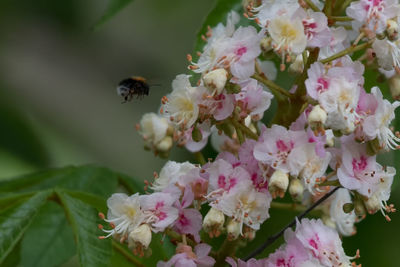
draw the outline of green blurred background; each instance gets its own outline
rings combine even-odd
[[[177,74],[187,72],[186,54],[192,52],[197,30],[216,0],[136,0],[111,20],[96,30],[91,30],[106,8],[108,1],[80,0],[0,0],[0,178],[7,178],[49,167],[59,167],[67,165],[93,163],[122,172],[141,180],[151,179],[153,171],[159,171],[165,161],[155,157],[149,152],[143,150],[143,143],[134,127],[144,112],[157,112],[161,97],[169,92],[171,82]],[[361,261],[364,266],[400,266],[395,257],[400,251],[400,215],[392,215],[392,222],[388,224],[379,213],[358,224],[358,235],[344,239],[347,254],[354,255],[357,247],[361,250]],[[162,84],[152,88],[148,97],[123,104],[114,90],[119,81],[132,75],[146,76],[150,84]],[[272,219],[266,222],[273,228],[279,228],[295,215],[272,211]],[[181,161],[187,160],[190,155],[179,149],[174,149],[170,158]],[[400,204],[400,192],[398,186],[392,193],[391,203]],[[391,158],[383,159],[399,168],[399,164]]]

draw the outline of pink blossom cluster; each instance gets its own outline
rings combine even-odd
[[[266,259],[243,261],[228,253],[228,262],[233,266],[354,266],[353,258],[346,256],[339,236],[350,236],[356,234],[355,223],[378,211],[389,221],[388,213],[396,211],[388,202],[396,169],[378,163],[378,155],[399,148],[400,136],[391,125],[400,102],[387,100],[379,86],[370,86],[368,72],[382,72],[382,78],[388,81],[392,97],[397,100],[400,95],[400,40],[398,36],[400,5],[396,0],[365,0],[346,2],[348,6],[335,6],[335,1],[301,0],[245,1],[245,16],[241,18],[234,10],[228,14],[226,22],[209,28],[203,37],[205,44],[196,60],[188,54],[190,74],[178,74],[172,84],[172,92],[162,98],[159,113],[146,113],[137,127],[146,143],[146,147],[162,157],[167,157],[173,145],[183,146],[197,157],[199,164],[168,161],[152,183],[146,185],[151,192],[129,196],[121,193],[114,194],[107,202],[109,209],[106,221],[112,227],[105,233],[129,245],[135,252],[143,255],[150,244],[152,234],[161,233],[172,236],[177,244],[176,253],[169,261],[159,262],[158,266],[211,266],[225,262],[218,254],[209,255],[212,248],[201,239],[201,232],[206,233],[211,238],[225,236],[226,242],[253,240],[265,221],[270,219],[269,208],[295,204],[305,209],[325,196],[329,198],[317,207],[322,213],[322,219],[297,221],[296,230],[286,229],[285,244]],[[216,158],[204,159],[202,150],[209,142],[214,149]],[[290,88],[283,88],[284,82],[278,78],[294,80]],[[290,195],[292,204],[278,199]],[[264,114],[274,115],[268,124]]]
[[[350,257],[346,255],[343,249],[341,240],[337,232],[331,228],[324,225],[321,220],[310,219],[304,219],[300,222],[298,220],[295,232],[290,228],[285,231],[284,236],[286,243],[265,259],[255,260],[257,259],[251,259],[246,262],[239,260],[237,262],[231,258],[227,258],[227,262],[232,266],[247,267],[257,266],[272,267],[295,267],[299,266],[306,267],[331,266],[335,267],[348,266],[352,266],[351,260],[359,257],[358,251],[356,257]]]

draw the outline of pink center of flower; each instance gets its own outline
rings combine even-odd
[[[186,226],[190,225],[190,220],[187,218],[185,216],[182,212],[179,217],[179,222],[182,226]]]
[[[366,169],[367,165],[367,158],[365,156],[361,156],[359,160],[358,160],[355,158],[353,158],[352,163],[353,171],[356,172],[364,171]]]
[[[241,162],[238,162],[231,165],[233,166],[231,167],[235,168],[241,165]]]
[[[329,81],[326,79],[322,77],[320,77],[319,79],[318,77],[317,84],[318,82],[317,90],[320,94],[321,93],[327,90],[329,86]]]
[[[302,20],[305,32],[306,35],[308,39],[312,39],[315,34],[315,30],[317,27],[317,23],[315,23],[314,19],[310,19],[306,20]]]
[[[285,143],[283,140],[280,139],[276,141],[276,146],[279,151],[284,152],[288,151],[289,149],[289,148]]]
[[[165,205],[163,201],[159,201],[161,202],[157,202],[155,208],[155,214],[158,218],[160,221],[165,219],[167,216],[165,212],[161,211],[161,210],[164,206]]]
[[[225,179],[227,178],[223,175],[219,175],[218,180],[218,186],[221,188],[225,188],[226,184]]]
[[[247,52],[247,47],[243,46],[244,47],[241,47],[235,51],[235,54],[240,57]]]
[[[318,250],[318,246],[317,242],[313,239],[310,239],[309,241],[309,245],[315,249]]]

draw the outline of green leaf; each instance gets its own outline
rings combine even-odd
[[[21,260],[20,265],[30,267],[53,266],[57,266],[65,262],[75,254],[76,250],[75,244],[73,240],[73,235],[72,230],[67,221],[65,215],[63,208],[55,202],[47,202],[41,209],[29,228],[26,232],[22,241],[21,254]]]
[[[92,267],[109,266],[111,255],[111,240],[109,239],[100,240],[98,237],[101,233],[97,226],[99,221],[97,215],[97,211],[92,207],[80,200],[74,198],[61,190],[58,190],[57,193],[63,205],[69,221],[72,227],[76,241],[79,259],[80,264],[85,267],[87,266]]]
[[[99,20],[94,26],[94,30],[98,28],[114,16],[129,4],[134,0],[110,0],[110,1],[106,10],[102,16]]]
[[[233,10],[236,11],[240,14],[244,13],[243,12],[242,4],[242,0],[218,0],[213,8],[207,16],[197,34],[195,45],[195,51],[202,51],[202,49],[205,44],[204,40],[202,39],[202,35],[206,34],[208,26],[215,27],[218,23],[223,22],[225,25],[228,14]],[[192,55],[195,60],[198,58],[197,55]]]
[[[8,209],[0,214],[0,264],[12,250],[14,247],[22,237],[24,233],[30,225],[41,206],[46,202],[47,198],[50,194],[50,191],[37,193],[25,202],[15,207]]]
[[[63,190],[67,193],[72,197],[78,199],[95,208],[99,211],[103,213],[106,213],[108,208],[107,207],[106,201],[105,199],[89,193],[77,191],[71,191]]]
[[[93,194],[108,197],[117,190],[118,183],[118,179],[121,175],[119,173],[113,172],[106,168],[98,167],[90,165],[77,167],[68,167],[57,169],[46,170],[32,174],[26,175],[12,179],[0,181],[0,192],[30,191],[34,191],[52,188],[62,188],[79,191],[84,191]]]
[[[23,201],[35,194],[35,192],[30,192],[28,193],[0,193],[0,210],[5,210],[5,208],[8,208],[17,204],[21,204],[18,202]]]

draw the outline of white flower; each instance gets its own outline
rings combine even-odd
[[[168,96],[168,100],[163,107],[164,112],[177,127],[181,127],[187,129],[191,127],[197,119],[199,114],[199,110],[198,106],[196,102],[197,95],[196,94],[196,88],[192,87],[189,80],[189,75],[180,74],[176,77],[172,84],[173,92]]]
[[[397,107],[400,106],[400,102],[398,101],[391,103],[388,100],[384,99],[382,94],[378,87],[373,87],[371,90],[372,94],[374,95],[377,102],[377,107],[374,114],[366,117],[363,124],[363,128],[364,132],[370,140],[377,138],[382,146],[386,148],[396,149],[396,147],[400,141],[400,138],[396,137],[393,133],[389,126],[391,122],[395,117],[395,113],[394,112]]]
[[[387,20],[397,16],[400,11],[400,6],[397,0],[361,0],[352,2],[349,7],[346,8],[346,13],[349,17],[354,18],[353,27],[355,29],[357,29],[357,25],[361,23],[365,24],[369,29],[377,33],[382,33],[386,29],[387,25]]]
[[[351,197],[349,192],[347,189],[341,188],[334,194],[334,198],[330,205],[330,215],[333,222],[334,222],[339,233],[344,236],[349,236],[354,234],[355,232],[354,224],[356,219],[356,215],[354,210],[349,213],[344,212],[343,205],[347,203],[352,203]]]
[[[128,237],[129,233],[138,227],[142,223],[144,218],[140,206],[139,198],[139,194],[137,193],[131,196],[121,193],[116,193],[111,196],[107,201],[108,211],[106,222],[108,222],[112,225],[113,229],[109,230],[102,230],[109,234],[105,237],[114,236],[121,237],[124,239]]]
[[[212,203],[211,206],[222,211],[226,215],[233,218],[235,220],[240,224],[240,233],[244,233],[242,231],[243,223],[253,229],[258,230],[264,221],[269,218],[269,212],[270,203],[272,199],[270,195],[264,192],[259,192],[255,190],[251,183],[240,183],[235,190],[225,194],[220,198],[218,202]]]
[[[253,9],[253,12],[257,12],[256,17],[262,27],[266,26],[268,22],[269,22],[275,18],[284,15],[291,15],[300,7],[297,0],[263,0],[263,4],[262,5],[258,7]]]
[[[281,16],[273,19],[269,24],[268,31],[273,41],[273,46],[275,50],[284,54],[283,52],[299,54],[303,52],[306,47],[307,43],[307,38],[304,32],[304,27],[302,22],[300,19],[292,18],[288,16]]]
[[[386,39],[381,40],[377,39],[376,39],[372,45],[378,59],[378,62],[381,67],[385,70],[391,70],[396,69],[398,72],[400,69],[400,39],[397,40],[392,42]]]
[[[201,73],[206,72],[210,70],[217,65],[219,60],[229,44],[229,39],[233,34],[235,30],[235,25],[239,20],[239,16],[236,12],[232,11],[228,16],[226,26],[221,23],[219,23],[216,27],[212,29],[212,33],[211,37],[207,41],[207,43],[203,49],[203,52],[200,57],[197,63],[192,63],[196,68],[193,72]]]
[[[387,167],[386,172],[384,172],[380,180],[380,185],[379,183],[378,188],[367,201],[364,202],[368,212],[372,214],[381,209],[381,213],[387,218],[388,218],[386,214],[385,215],[385,211],[391,212],[391,210],[387,210],[388,205],[387,202],[389,200],[391,191],[391,186],[393,182],[393,177],[395,176],[396,172],[395,168],[391,167]]]
[[[179,177],[186,174],[191,170],[196,168],[196,166],[188,162],[178,163],[174,161],[168,161],[161,170],[159,176],[154,182],[150,188],[154,190],[155,191],[161,191],[166,188],[170,185],[174,185],[179,179]]]
[[[319,178],[323,176],[329,164],[331,158],[331,154],[329,152],[325,153],[325,157],[321,157],[317,155],[314,143],[308,143],[295,148],[294,148],[288,157],[290,172],[293,176],[298,176],[302,179],[304,184],[311,193],[315,192],[314,191],[314,187],[317,178]]]

